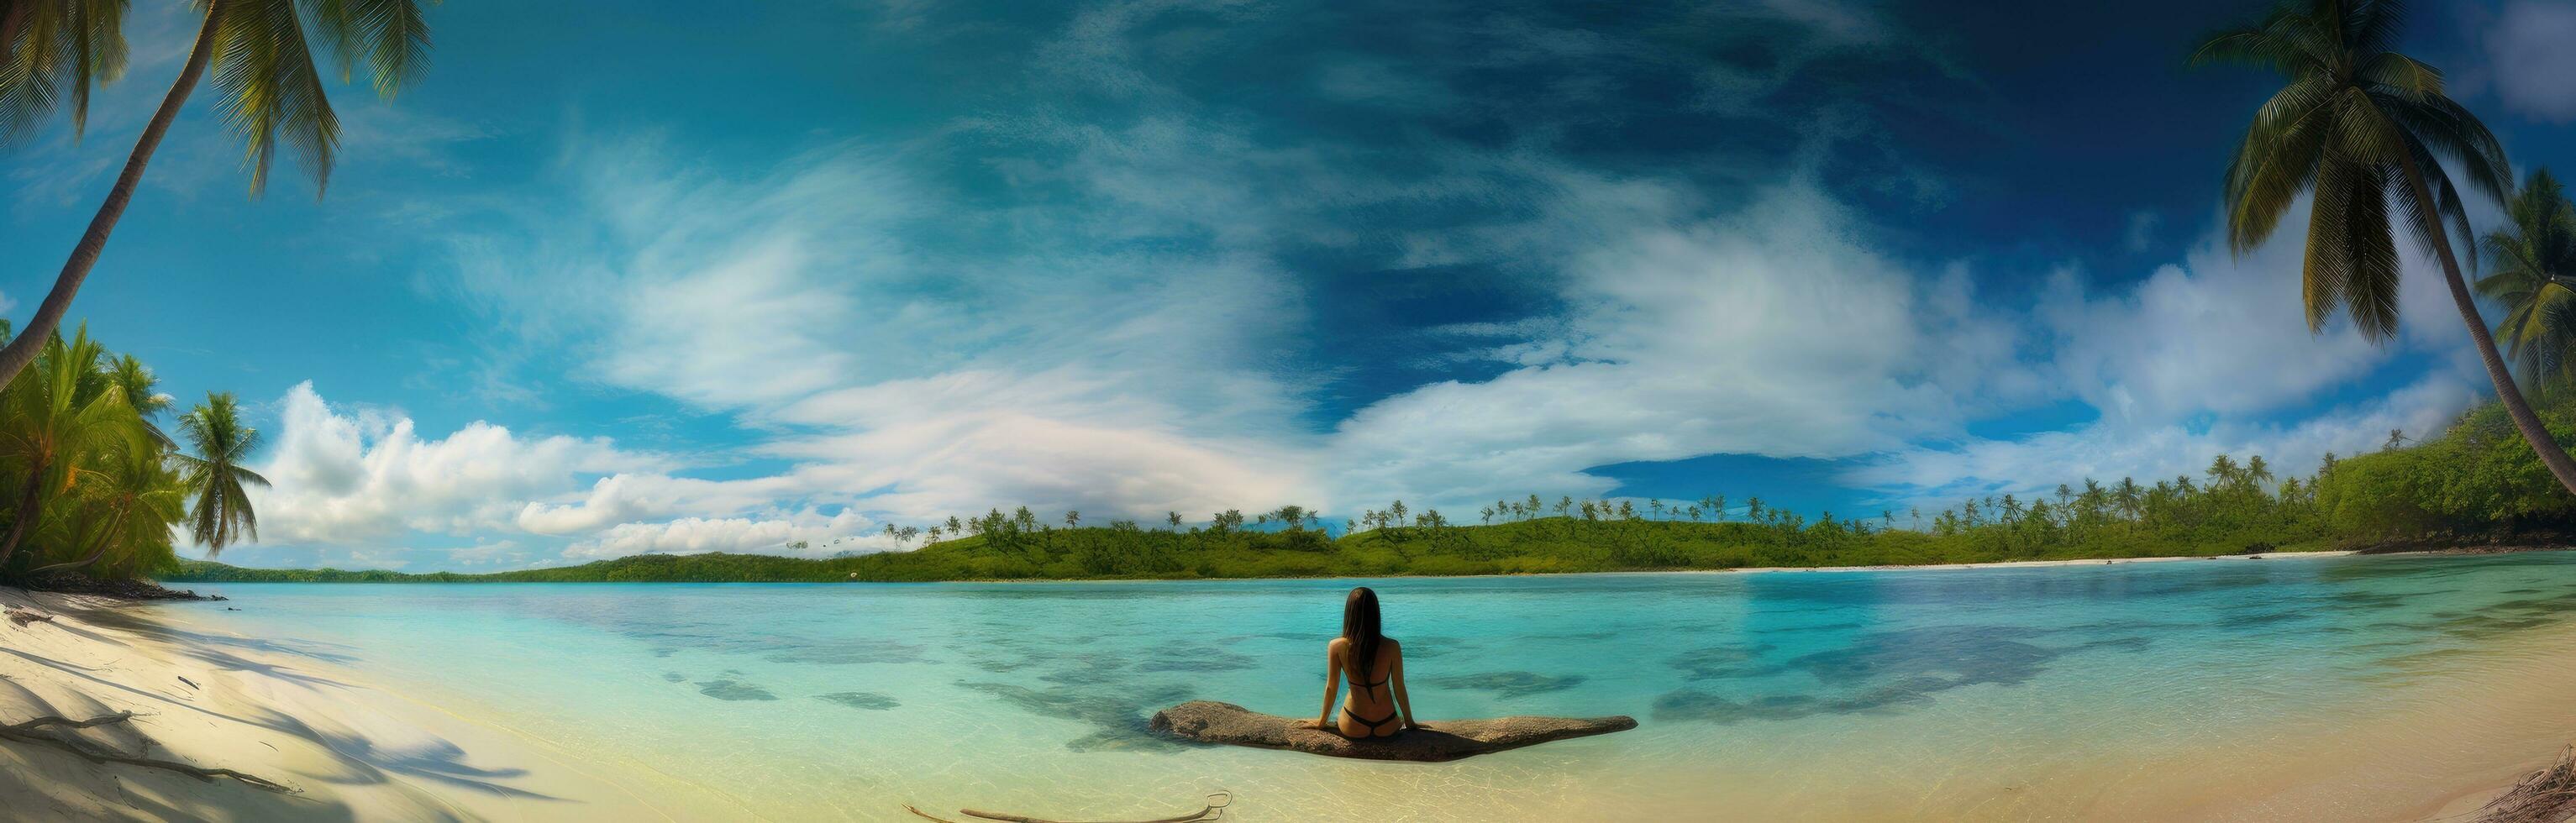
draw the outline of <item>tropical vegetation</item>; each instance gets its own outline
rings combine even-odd
[[[2437,263],[2508,419],[2564,490],[2576,494],[2576,459],[2554,440],[2523,394],[2480,313],[2452,242],[2472,238],[2463,197],[2441,161],[2456,163],[2471,190],[2499,200],[2507,200],[2513,177],[2500,144],[2475,116],[2447,96],[2440,71],[2394,50],[2405,16],[2404,4],[2393,0],[2285,0],[2257,24],[2212,35],[2192,57],[2193,62],[2244,62],[2274,69],[2287,83],[2259,108],[2225,176],[2226,233],[2232,250],[2241,254],[2264,244],[2301,194],[2310,195],[2302,294],[2310,328],[2319,331],[2340,310],[2367,338],[2387,341],[2397,330],[2400,260],[2391,222],[2400,219]]]
[[[2505,307],[2496,329],[2520,384],[2531,396],[2546,398],[2565,391],[2576,370],[2576,302],[2569,278],[2576,278],[2576,204],[2571,204],[2558,180],[2546,169],[2537,170],[2506,205],[2505,224],[2486,233],[2480,241],[2488,272],[2475,286],[2481,295]]]
[[[212,554],[237,539],[252,538],[253,514],[241,484],[263,482],[238,464],[258,446],[258,432],[241,425],[231,395],[216,394],[179,418],[186,449],[161,432],[157,420],[172,400],[156,390],[158,378],[134,356],[112,354],[83,328],[68,339],[53,334],[39,349],[35,363],[0,389],[0,502],[0,581],[38,581],[63,572],[118,579],[176,570],[174,527],[195,521],[197,538]]]

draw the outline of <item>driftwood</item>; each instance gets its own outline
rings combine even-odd
[[[1194,812],[1177,816],[1137,821],[1067,821],[963,808],[959,813],[971,818],[1008,823],[1206,823],[1223,819],[1223,809],[1232,803],[1231,791],[1220,791],[1207,795],[1208,804]],[[938,817],[906,804],[905,809],[913,815],[940,823],[974,823]]]
[[[55,619],[54,615],[39,612],[14,606],[4,608],[6,616],[14,625],[22,627],[32,622],[51,622]]]
[[[125,711],[98,717],[77,720],[59,716],[42,716],[14,724],[0,725],[0,738],[60,749],[95,763],[129,765],[177,773],[209,782],[219,779],[231,779],[263,790],[293,794],[301,791],[261,777],[226,768],[205,768],[175,761],[128,755],[88,743],[78,738],[47,733],[39,730],[53,728],[77,730],[128,721],[135,716],[133,712]]]
[[[2576,746],[2564,751],[2555,763],[2527,776],[2514,786],[2480,808],[2475,814],[2475,823],[2558,823],[2576,817]]]
[[[1635,719],[1624,716],[1585,718],[1530,717],[1422,722],[1418,727],[1388,737],[1353,739],[1332,731],[1303,727],[1296,719],[1254,712],[1237,705],[1211,701],[1190,701],[1156,713],[1148,727],[1157,733],[1196,742],[1291,750],[1333,757],[1418,762],[1444,762],[1553,741],[1630,730],[1637,726]]]

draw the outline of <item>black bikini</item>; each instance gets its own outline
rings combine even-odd
[[[1371,736],[1375,736],[1380,726],[1397,724],[1399,713],[1390,707],[1386,716],[1375,721],[1357,714],[1346,703],[1342,709],[1343,714],[1351,719],[1368,727]],[[1345,675],[1351,684],[1355,694],[1362,689],[1373,689],[1383,687],[1392,679],[1392,669],[1388,678],[1379,680],[1372,683],[1360,681],[1357,674],[1346,671]]]

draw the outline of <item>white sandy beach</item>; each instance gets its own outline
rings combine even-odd
[[[54,613],[52,622],[0,622],[0,727],[48,715],[84,719],[132,711],[133,719],[75,732],[90,744],[130,755],[244,772],[290,787],[288,794],[221,778],[210,780],[141,766],[93,763],[72,753],[16,741],[0,742],[0,817],[16,820],[725,820],[752,818],[742,806],[719,792],[662,775],[639,763],[553,748],[505,729],[454,715],[354,680],[328,660],[284,646],[197,629],[164,611],[144,619],[131,604],[0,588],[0,604]]]

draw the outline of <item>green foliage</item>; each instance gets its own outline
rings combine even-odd
[[[2087,481],[2082,493],[2063,487],[2057,501],[1970,503],[1960,512],[1943,512],[1929,531],[1893,528],[1893,511],[1872,522],[1823,516],[1814,520],[1752,501],[1745,519],[1712,523],[1720,498],[1638,509],[1632,501],[1560,501],[1569,515],[1549,516],[1542,505],[1503,502],[1479,525],[1453,524],[1435,510],[1411,514],[1400,501],[1353,522],[1368,528],[1333,539],[1302,509],[1265,512],[1255,524],[1280,524],[1272,531],[1249,529],[1240,511],[1219,512],[1206,527],[1149,529],[1121,520],[1104,527],[1053,527],[1026,510],[951,520],[964,535],[913,550],[810,559],[751,554],[643,555],[568,567],[472,575],[447,573],[411,575],[382,571],[248,569],[187,560],[173,580],[216,582],[785,582],[1053,579],[1157,579],[1506,574],[1916,564],[2198,554],[2315,548],[2321,537],[2307,483],[2293,479],[2276,495],[2262,485],[2273,478],[2259,458],[2240,465],[2222,457],[2206,483],[2125,484],[2137,493],[2125,506],[2116,488]]]
[[[2474,284],[2479,293],[2504,307],[2494,333],[2526,392],[2540,400],[2554,399],[2576,376],[2576,359],[2568,356],[2576,346],[2576,295],[2566,277],[2576,277],[2576,210],[2553,175],[2545,169],[2534,172],[2518,193],[2506,205],[2505,224],[2480,238],[2489,274]]]
[[[134,357],[113,355],[81,329],[68,341],[56,334],[46,341],[35,363],[0,389],[0,502],[0,580],[71,570],[99,577],[131,577],[178,569],[172,527],[189,519],[188,499],[211,480],[191,470],[205,461],[177,453],[152,420],[170,401],[153,391],[158,379]],[[245,456],[257,435],[226,418],[237,441],[226,460]],[[223,516],[249,519],[247,502],[227,497]]]
[[[2311,329],[2321,328],[2338,310],[2348,314],[2358,330],[2374,339],[2388,339],[2397,329],[2399,259],[2391,222],[2401,218],[2422,244],[2451,260],[2451,242],[2472,238],[2462,199],[2441,159],[2454,163],[2471,189],[2499,198],[2510,189],[2510,170],[2499,143],[2475,117],[2446,96],[2440,72],[2394,50],[2405,18],[2401,4],[2371,0],[2282,0],[2260,23],[2212,35],[2192,57],[2193,62],[2237,62],[2270,68],[2284,84],[2256,113],[2225,176],[2225,195],[2230,249],[2241,254],[2263,244],[2302,192],[2311,195],[2302,293]]]
[[[0,0],[0,17],[16,16],[15,27],[0,44],[0,147],[11,146],[30,136],[53,112],[68,101],[75,136],[85,130],[88,103],[94,88],[117,80],[125,68],[128,51],[121,31],[127,0]]]
[[[235,396],[226,392],[209,392],[206,403],[198,405],[180,419],[182,436],[196,454],[175,453],[169,459],[185,471],[186,484],[196,495],[190,524],[193,538],[213,555],[239,539],[257,540],[256,518],[244,486],[268,487],[267,479],[240,464],[263,443],[260,432],[240,422]]]
[[[2501,405],[2490,403],[2468,411],[2443,435],[2411,446],[2338,461],[2323,469],[2316,485],[2318,505],[2328,528],[2339,537],[2354,541],[2469,535],[2543,528],[2559,529],[2576,522],[2576,498],[2564,493],[2535,453],[2524,444]],[[2556,403],[2536,409],[2560,449],[2576,446],[2576,401],[2562,396]]]

